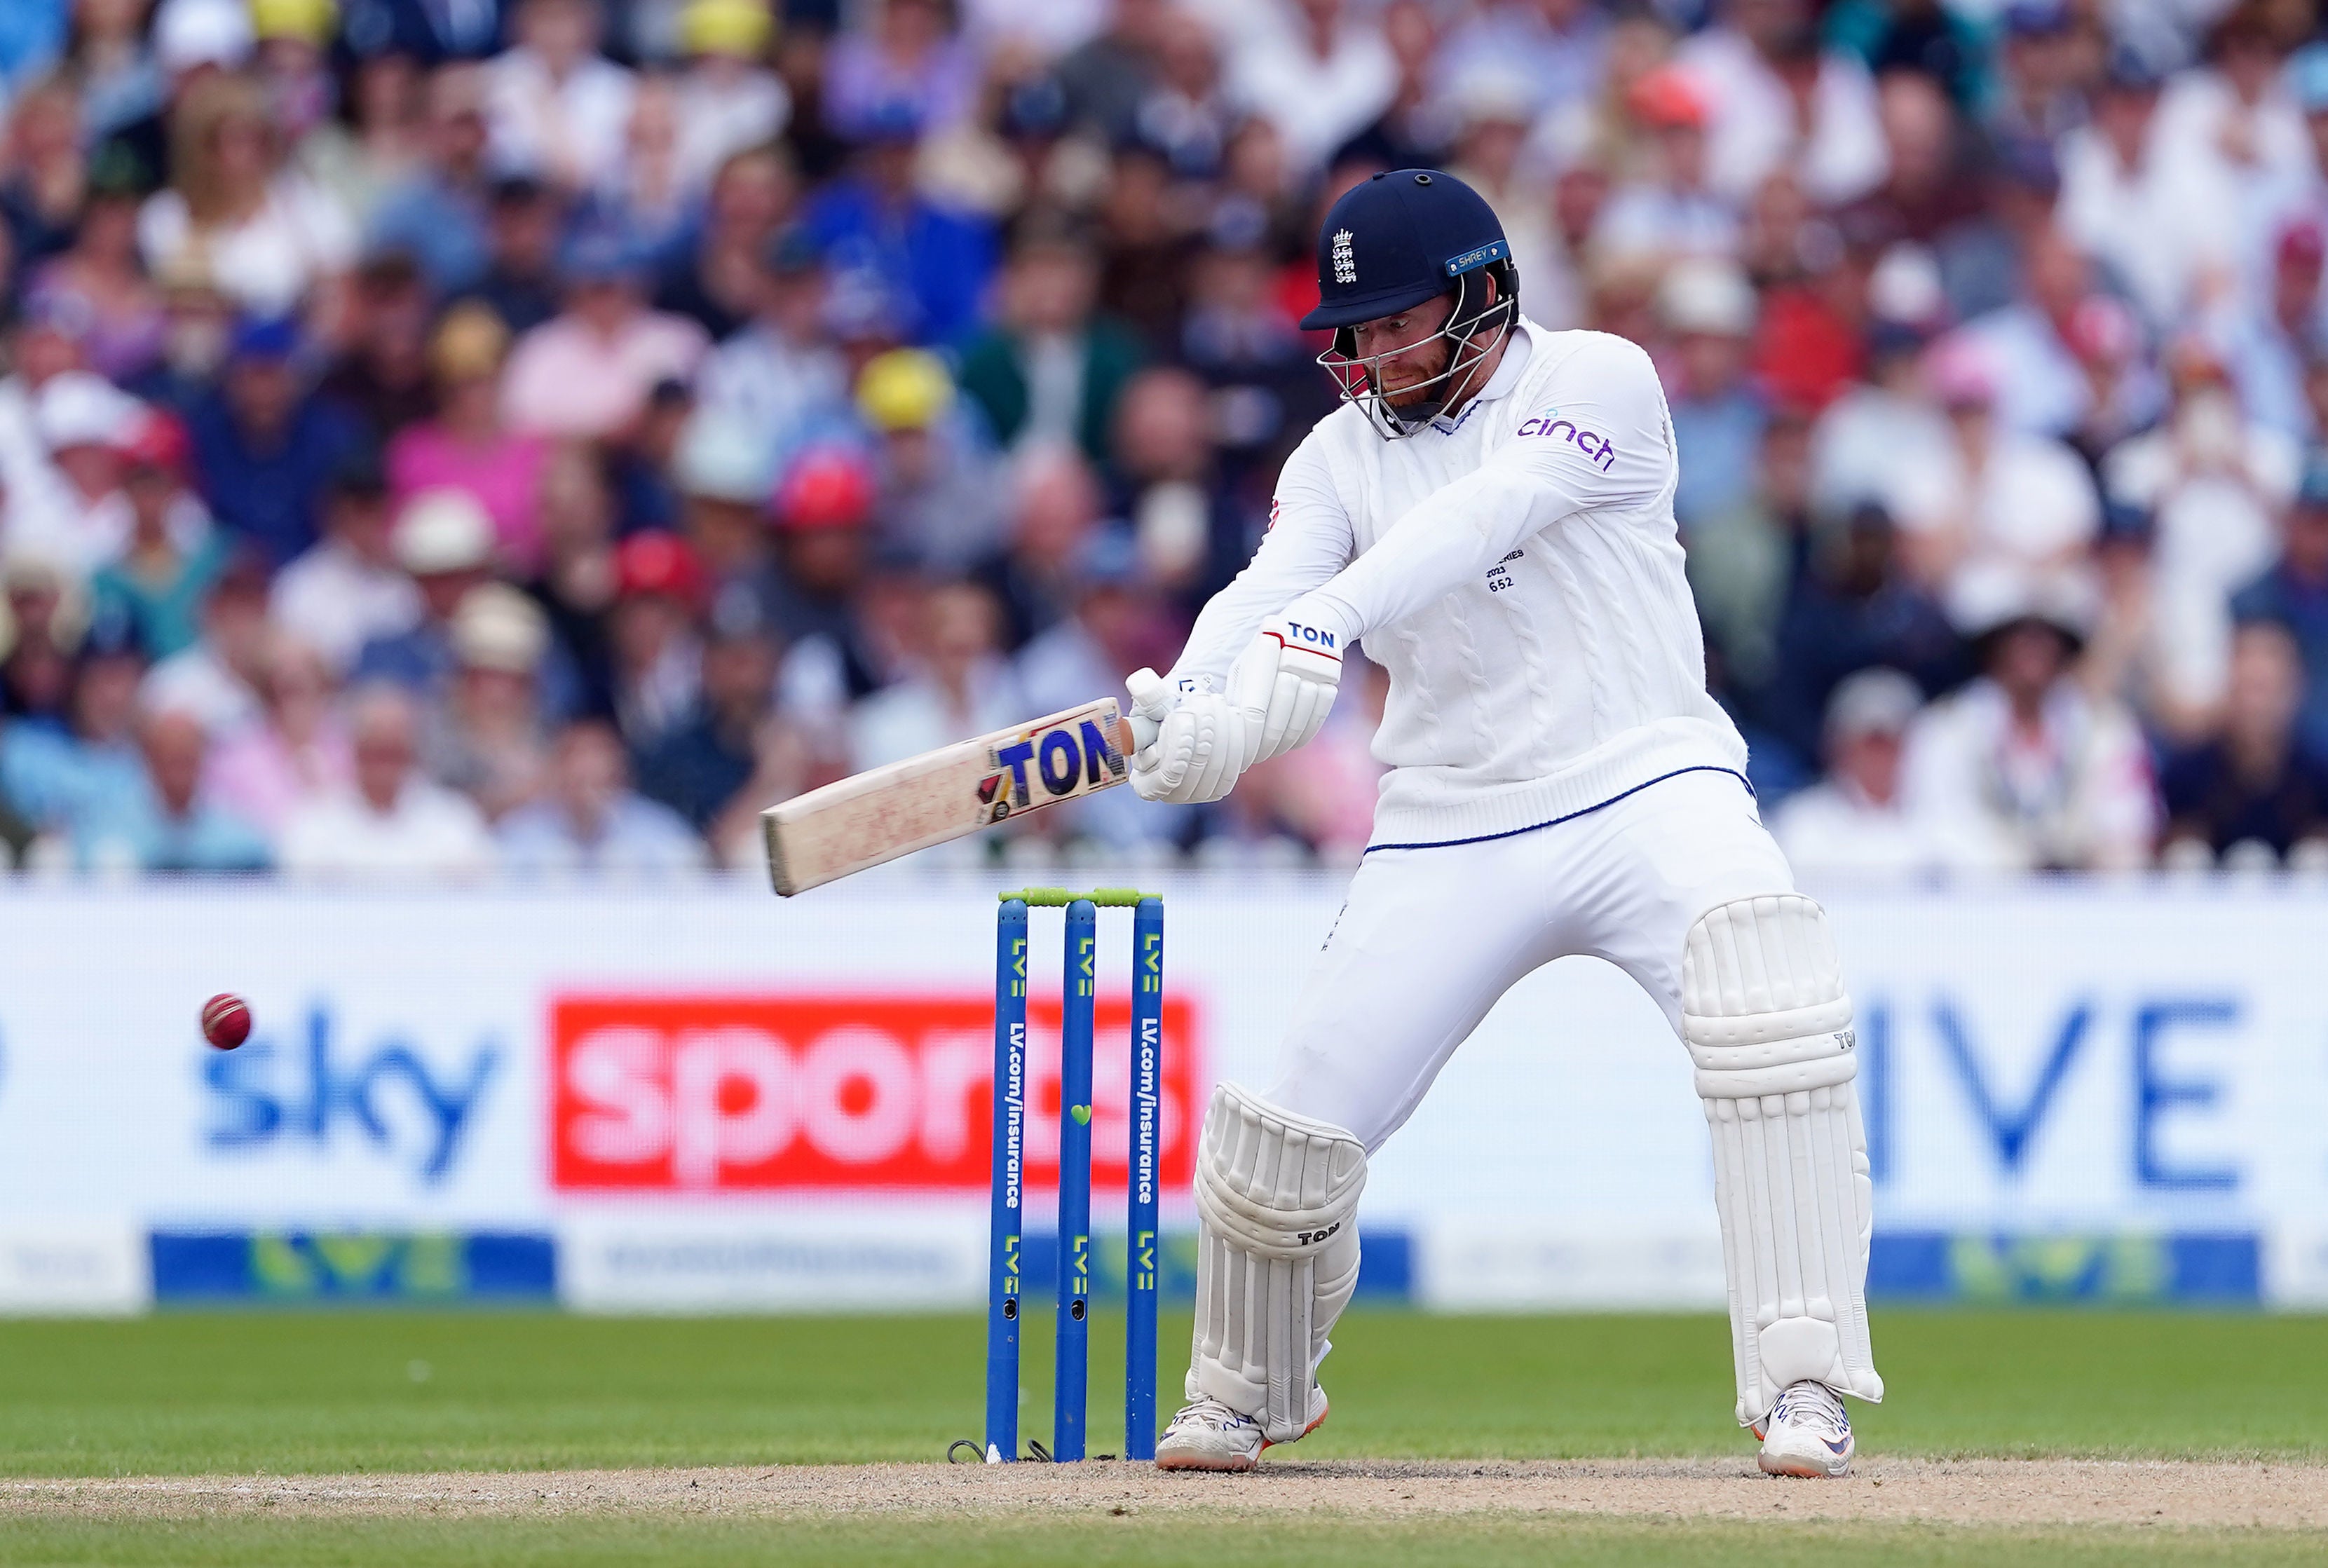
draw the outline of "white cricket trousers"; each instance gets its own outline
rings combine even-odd
[[[1535,969],[1563,955],[1596,955],[1625,970],[1655,999],[1679,1037],[1681,975],[1685,932],[1705,912],[1730,900],[1795,891],[1790,868],[1760,822],[1751,793],[1736,775],[1705,769],[1673,775],[1572,819],[1507,837],[1450,846],[1373,850],[1362,860],[1336,925],[1306,983],[1281,1051],[1278,1077],[1265,1098],[1286,1110],[1347,1128],[1373,1153],[1410,1117],[1449,1058],[1507,990]]]

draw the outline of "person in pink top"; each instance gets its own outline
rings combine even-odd
[[[489,306],[470,301],[448,310],[430,343],[430,367],[440,396],[437,418],[404,427],[390,442],[385,456],[391,486],[399,502],[421,492],[450,488],[473,495],[493,521],[499,557],[516,576],[530,576],[541,564],[541,541],[538,501],[549,441],[540,435],[511,430],[502,421],[501,405],[502,371],[510,340],[507,329]]]
[[[333,710],[334,683],[328,663],[318,651],[288,634],[277,634],[269,644],[259,685],[261,721],[240,728],[211,749],[206,769],[206,787],[211,799],[276,839],[295,812],[316,799],[348,787],[352,778],[352,755],[347,730]]]
[[[630,432],[655,385],[669,379],[690,382],[709,346],[705,330],[692,320],[648,309],[643,299],[639,257],[616,235],[589,232],[569,245],[563,259],[564,304],[561,314],[524,334],[512,357],[502,388],[502,412],[515,428],[557,437],[620,440]]]

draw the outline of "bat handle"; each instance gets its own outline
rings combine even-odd
[[[1142,749],[1154,743],[1159,732],[1161,718],[1169,711],[1169,689],[1165,681],[1151,669],[1143,668],[1126,678],[1127,690],[1132,699],[1132,708],[1125,717],[1133,751]]]

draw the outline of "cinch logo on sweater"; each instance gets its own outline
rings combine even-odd
[[[1570,420],[1557,418],[1556,410],[1527,419],[1519,425],[1515,433],[1517,437],[1547,437],[1567,440],[1605,472],[1613,461],[1615,448],[1608,437],[1595,431],[1582,429]]]

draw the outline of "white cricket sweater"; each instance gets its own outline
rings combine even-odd
[[[1494,377],[1458,414],[1405,439],[1385,439],[1354,406],[1321,419],[1281,470],[1270,530],[1249,566],[1204,608],[1171,678],[1182,690],[1219,688],[1262,620],[1276,613],[1356,639],[1390,676],[1386,710],[1372,751],[1388,767],[1375,811],[1373,848],[1436,844],[1515,833],[1585,811],[1662,777],[1698,767],[1744,773],[1746,746],[1704,687],[1704,648],[1671,507],[1677,470],[1669,416],[1654,367],[1638,345],[1607,333],[1550,331],[1523,318]]]

